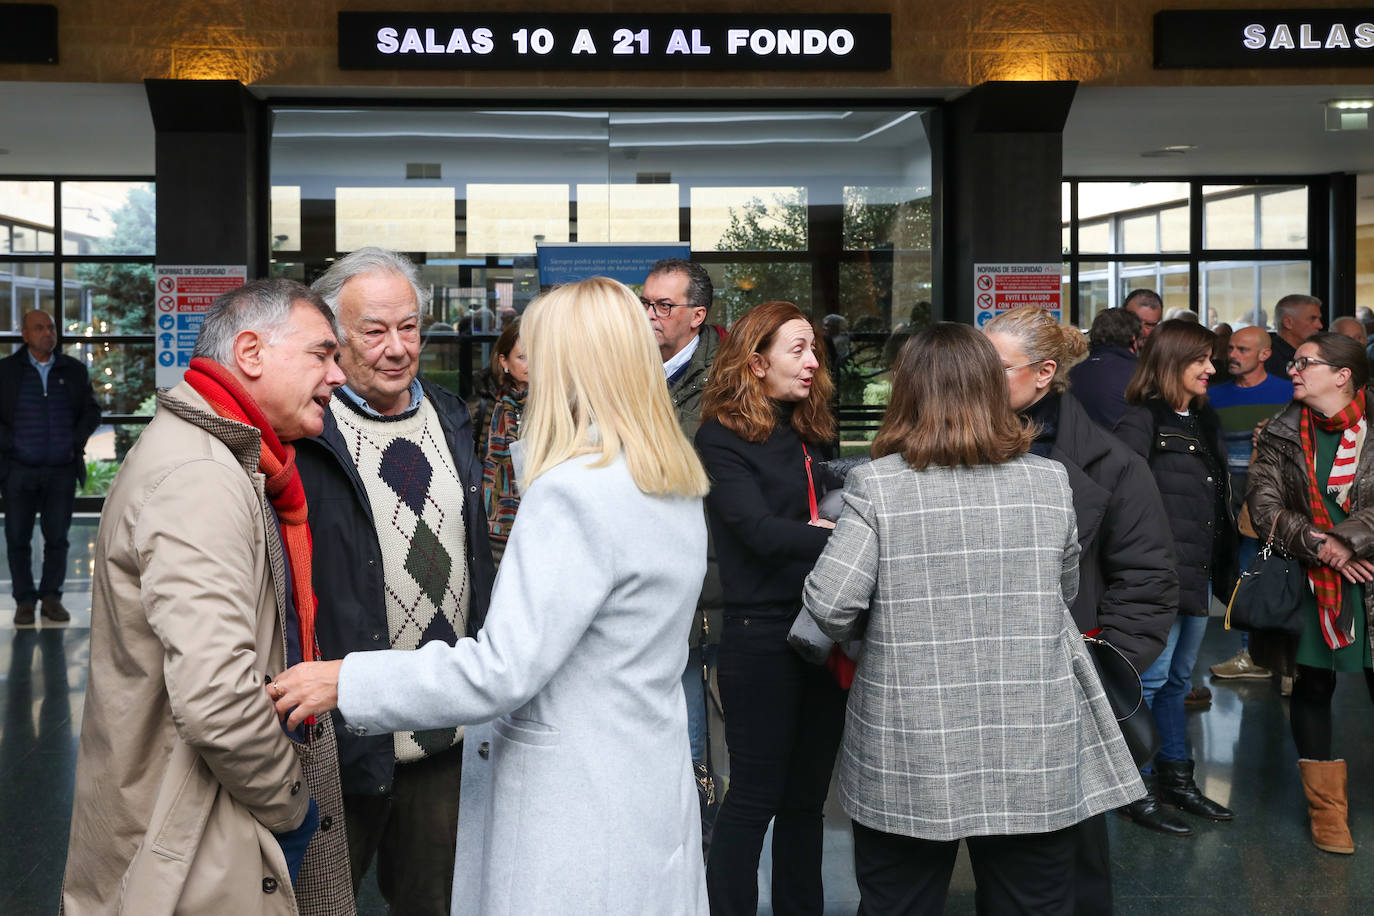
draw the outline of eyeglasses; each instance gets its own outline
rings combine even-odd
[[[1036,360],[1012,366],[1004,366],[1003,368],[1005,372],[1009,372],[1013,370],[1043,363],[1045,360]]]
[[[652,309],[656,316],[662,318],[669,317],[673,308],[691,308],[691,304],[678,304],[666,299],[655,301],[649,300],[641,296],[640,301],[643,307],[646,311]]]
[[[1301,357],[1286,362],[1286,371],[1291,372],[1296,371],[1300,373],[1305,371],[1312,364],[1323,365],[1335,368],[1333,363],[1314,357]]]

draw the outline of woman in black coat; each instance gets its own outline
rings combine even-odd
[[[825,906],[821,876],[823,809],[842,732],[846,694],[823,667],[808,664],[787,645],[786,636],[799,611],[804,580],[824,548],[834,524],[817,518],[807,490],[812,464],[835,435],[829,407],[831,387],[811,324],[795,304],[773,301],[756,307],[737,321],[718,351],[705,395],[696,444],[713,486],[706,502],[726,599],[718,671],[730,764],[730,785],[716,820],[707,865],[708,895],[713,916],[757,913],[758,864],[768,823],[773,820],[772,907],[776,914],[821,914]]]
[[[1138,671],[1145,671],[1163,650],[1177,608],[1178,586],[1169,527],[1155,482],[1145,461],[1093,421],[1068,388],[1068,369],[1084,352],[1083,334],[1075,328],[1062,326],[1044,309],[1026,305],[998,315],[983,330],[999,353],[1007,378],[1012,408],[1037,427],[1032,452],[1058,461],[1068,471],[1081,547],[1079,592],[1070,609],[1081,632],[1094,632],[1125,654]],[[1079,838],[1076,914],[1112,913],[1108,840],[1104,816],[1083,821]],[[1151,795],[1127,807],[1138,812],[1138,820],[1164,830],[1169,822],[1192,832],[1161,813],[1158,800]]]
[[[1179,611],[1163,653],[1141,677],[1162,741],[1155,761],[1158,797],[1163,803],[1212,820],[1231,820],[1233,812],[1202,794],[1194,780],[1194,763],[1188,756],[1184,700],[1191,687],[1192,672],[1207,625],[1211,593],[1227,601],[1235,581],[1236,532],[1231,511],[1226,456],[1219,419],[1206,398],[1208,383],[1215,370],[1210,358],[1216,335],[1195,323],[1172,320],[1161,323],[1147,341],[1127,391],[1128,408],[1114,432],[1128,445],[1147,460],[1159,489],[1172,531],[1179,583]]]

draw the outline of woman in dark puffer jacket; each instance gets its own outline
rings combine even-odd
[[[1130,405],[1115,429],[1118,437],[1148,461],[1160,492],[1173,535],[1179,583],[1179,610],[1163,653],[1141,677],[1160,733],[1162,744],[1154,762],[1158,801],[1213,820],[1231,820],[1233,812],[1203,795],[1194,780],[1194,762],[1188,756],[1184,699],[1190,688],[1193,668],[1207,625],[1211,593],[1226,601],[1234,585],[1236,537],[1220,422],[1206,399],[1208,382],[1215,371],[1210,358],[1216,335],[1198,324],[1172,320],[1161,323],[1147,341],[1125,396]],[[1184,824],[1157,810],[1149,814],[1138,801],[1122,813],[1153,830],[1181,835],[1190,832]]]

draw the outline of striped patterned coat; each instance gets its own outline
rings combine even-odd
[[[1066,472],[1055,462],[1028,455],[998,465],[913,471],[898,454],[855,469],[847,479],[842,516],[805,586],[804,604],[825,632],[838,640],[863,636],[866,646],[851,690],[840,760],[840,802],[852,819],[879,831],[944,842],[968,836],[1037,833],[1059,830],[1144,795],[1141,782],[1067,606],[1077,592],[1079,542]]]

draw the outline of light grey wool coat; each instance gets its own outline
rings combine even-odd
[[[1058,463],[1028,455],[997,465],[913,470],[900,455],[891,455],[852,470],[847,479],[842,516],[805,586],[803,603],[823,630],[838,641],[863,636],[865,643],[849,699],[840,759],[840,804],[855,821],[884,832],[943,842],[974,835],[1028,834],[1055,831],[1143,796],[1144,789],[1068,607],[1077,593],[1079,543],[1067,474]]]
[[[706,533],[701,500],[648,497],[636,487],[622,458],[603,468],[590,467],[592,457],[567,461],[539,477],[524,493],[481,633],[452,647],[434,641],[417,650],[355,653],[344,658],[339,681],[339,708],[350,728],[376,732],[466,725],[453,914],[532,916],[707,913],[697,794],[691,768],[682,677],[696,602],[705,571]]]

